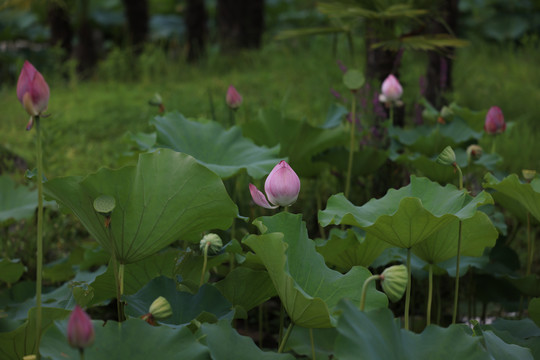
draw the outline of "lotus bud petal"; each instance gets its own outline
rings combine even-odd
[[[167,299],[161,296],[158,297],[158,298],[154,300],[152,304],[150,305],[149,312],[154,318],[159,320],[167,318],[171,316],[172,316],[173,312],[170,304]]]
[[[208,243],[209,244],[208,251],[209,254],[215,254],[222,250],[223,244],[222,240],[218,235],[213,233],[209,233],[204,236],[200,241],[200,248],[202,252]]]
[[[502,111],[499,107],[493,105],[489,110],[486,116],[485,121],[484,130],[489,134],[497,134],[502,133],[506,130],[506,125]]]
[[[264,208],[270,209],[274,209],[278,207],[277,205],[275,206],[270,205],[264,194],[259,190],[257,189],[255,185],[249,183],[249,187],[252,198],[255,203],[256,204]]]
[[[536,176],[536,170],[532,170],[524,169],[522,170],[522,174],[525,180],[528,182],[532,181]]]
[[[403,91],[402,87],[398,80],[394,75],[390,74],[382,83],[382,94],[386,102],[397,102],[401,98]]]
[[[454,151],[451,146],[447,146],[439,155],[437,158],[437,163],[444,165],[451,165],[455,164],[456,160],[456,156]]]
[[[243,99],[242,97],[235,88],[234,86],[230,85],[227,92],[226,97],[226,102],[228,106],[232,109],[237,109],[242,103]]]
[[[405,265],[395,265],[385,269],[381,275],[381,285],[383,290],[391,301],[395,302],[401,299],[406,289],[408,280],[408,276],[407,269]]]
[[[18,80],[17,87],[17,97],[29,115],[34,116],[40,116],[47,108],[50,95],[50,91],[48,85],[41,74],[34,67],[30,62],[25,61]],[[31,123],[27,126],[31,127]]]
[[[265,182],[265,191],[269,201],[273,204],[285,207],[291,205],[297,200],[301,186],[299,178],[297,175],[287,162],[283,161],[277,164],[268,176]]]
[[[67,332],[67,336],[69,344],[74,348],[83,349],[93,344],[95,336],[94,329],[91,319],[87,313],[83,309],[76,305],[69,319],[68,323]]]

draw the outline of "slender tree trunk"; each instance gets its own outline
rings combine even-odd
[[[187,39],[188,47],[187,60],[190,62],[195,62],[205,55],[205,49],[208,30],[207,29],[207,23],[208,17],[205,5],[204,0],[187,0],[186,15]]]
[[[128,35],[129,43],[133,46],[136,53],[141,53],[144,43],[147,39],[149,30],[149,13],[148,0],[122,0],[124,7],[128,30]]]
[[[454,54],[454,48],[446,48],[443,54],[438,52],[430,51],[428,55],[427,82],[426,96],[427,100],[437,108],[442,107],[446,102],[443,96],[444,92],[452,89],[452,71],[453,65],[452,61]],[[438,11],[448,28],[439,22],[433,21],[430,25],[429,32],[432,34],[443,33],[447,33],[449,28],[454,34],[457,30],[458,4],[458,0],[443,0],[438,2]]]
[[[88,16],[89,4],[89,0],[79,0],[78,21],[79,27],[77,32],[78,36],[78,44],[76,50],[76,57],[78,61],[77,71],[84,76],[88,75],[97,63],[98,58],[96,46],[93,36],[92,29]]]
[[[63,60],[67,60],[71,55],[73,49],[72,44],[73,32],[73,28],[71,24],[69,11],[67,2],[60,3],[55,1],[48,3],[48,20],[50,28],[50,42],[53,47],[59,45],[64,51],[62,58]]]
[[[262,41],[262,35],[264,28],[264,0],[218,0],[217,5],[217,24],[219,35],[219,43],[223,52],[229,52],[245,48],[259,48]]]

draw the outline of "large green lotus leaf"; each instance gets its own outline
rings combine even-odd
[[[5,175],[0,177],[0,223],[11,219],[16,220],[26,219],[33,216],[38,205],[38,201],[37,190],[31,190],[25,186],[18,186],[9,176]],[[46,202],[45,205],[49,205],[51,203]]]
[[[92,236],[105,248],[110,250],[112,242],[118,260],[122,263],[130,263],[143,259],[179,239],[198,239],[198,235],[204,231],[216,228],[225,229],[229,227],[237,213],[237,207],[229,197],[221,180],[216,174],[200,164],[191,156],[166,149],[162,149],[155,152],[140,155],[137,166],[130,166],[117,170],[103,169],[84,178],[78,177],[68,177],[55,179],[45,183],[45,194],[69,208],[80,220]],[[116,205],[110,216],[110,227],[105,226],[104,217],[94,210],[93,202],[100,194],[115,197]]]
[[[461,325],[452,325],[446,329],[432,325],[427,327],[420,335],[400,328],[394,319],[392,312],[388,309],[378,309],[366,312],[360,311],[349,302],[344,302],[341,307],[343,312],[339,319],[337,327],[338,335],[335,345],[335,356],[341,360],[361,360],[382,359],[405,360],[460,359],[491,360],[489,354],[483,349],[480,338],[469,336]]]
[[[334,146],[347,144],[348,136],[342,127],[331,129],[323,129],[310,125],[305,119],[300,121],[287,118],[279,111],[275,110],[268,110],[266,111],[261,111],[258,119],[246,123],[242,125],[243,132],[248,137],[254,140],[258,145],[271,146],[281,145],[280,156],[289,158],[291,167],[301,176],[309,177],[318,175],[326,164],[320,162],[312,161],[314,156]]]
[[[286,344],[285,351],[291,350],[300,355],[303,355],[307,358],[312,358],[311,335],[312,333],[315,355],[315,359],[332,359],[334,348],[335,340],[338,334],[336,328],[307,329],[296,325],[292,330],[291,334]]]
[[[347,298],[358,303],[360,302],[362,283],[372,274],[364,267],[355,267],[344,275],[327,267],[322,256],[316,252],[314,242],[308,238],[306,227],[300,216],[287,213],[281,213],[271,217],[264,217],[257,219],[255,223],[263,235],[252,235],[243,241],[260,257],[266,268],[280,298],[292,321],[299,326],[310,328],[323,328],[335,326],[334,309],[341,298]],[[366,304],[366,308],[375,308],[387,305],[387,299],[385,295],[377,291],[372,283],[368,291]]]
[[[3,360],[21,360],[25,355],[34,354],[36,337],[36,309],[32,308],[28,314],[28,320],[16,329],[12,331],[0,333],[0,358]],[[55,320],[66,318],[71,312],[61,309],[44,307],[42,310],[42,332],[53,324]]]
[[[175,274],[181,277],[181,285],[190,292],[196,292],[199,286],[204,260],[204,256],[199,252],[186,250],[177,261],[175,270]],[[230,259],[228,253],[222,253],[215,256],[208,257],[207,262],[207,269],[212,269],[212,268],[220,265]],[[205,274],[204,281],[207,281],[209,277],[209,270]]]
[[[503,278],[511,284],[518,290],[523,294],[527,296],[540,297],[540,279],[536,274],[532,274],[527,276],[521,277],[517,277],[508,275],[504,275]]]
[[[257,347],[251,338],[245,336],[241,336],[236,330],[231,327],[230,322],[224,321],[220,321],[216,324],[212,324],[206,323],[202,325],[200,331],[196,334],[202,337],[210,352],[213,360],[251,360],[255,359],[260,360],[294,360],[293,356],[289,354],[281,354],[270,352],[264,352]]]
[[[524,348],[530,349],[533,359],[540,359],[540,328],[529,318],[518,320],[508,320],[499,318],[489,325],[482,325],[481,327],[484,333],[489,331],[493,333],[507,344],[514,344]]]
[[[540,221],[540,179],[536,178],[530,183],[522,183],[516,174],[512,174],[500,181],[490,173],[487,173],[484,177],[484,182],[483,184],[484,188],[491,188],[517,201],[527,209],[536,220]]]
[[[124,359],[136,360],[161,359],[173,359],[208,360],[210,356],[207,347],[199,343],[193,334],[186,326],[175,328],[171,328],[167,326],[152,326],[140,319],[129,319],[121,324],[111,321],[104,323],[100,321],[93,321],[95,333],[95,340],[93,345],[85,349],[83,357],[87,360]],[[57,321],[42,337],[40,349],[43,359],[58,360],[79,359],[78,350],[70,347],[66,339],[67,329],[67,321]]]
[[[489,194],[482,192],[474,198],[452,185],[442,186],[425,178],[418,178],[412,175],[410,184],[397,190],[391,188],[385,196],[379,199],[372,199],[360,207],[355,206],[345,198],[342,194],[334,195],[328,200],[326,209],[319,212],[319,221],[323,227],[332,224],[341,224],[357,226],[365,230],[368,236],[373,236],[392,245],[405,248],[409,248],[423,241],[430,235],[448,224],[454,219],[464,220],[475,215],[478,206],[494,202]]]
[[[242,307],[246,312],[259,305],[276,295],[276,291],[272,282],[266,271],[259,271],[244,267],[237,267],[222,280],[214,284],[221,292],[233,305]]]
[[[388,157],[388,150],[383,150],[372,147],[364,147],[354,153],[352,173],[355,176],[363,176],[373,174],[384,164]],[[316,161],[324,161],[330,163],[339,170],[345,173],[348,168],[348,162],[349,150],[343,147],[337,147],[315,157]]]
[[[375,238],[362,235],[351,229],[344,231],[337,229],[332,229],[329,235],[329,240],[321,245],[317,246],[317,251],[324,256],[325,262],[341,271],[348,271],[354,266],[358,266],[369,267],[373,262],[386,248],[391,247],[387,242],[382,242]]]
[[[425,261],[431,264],[437,264],[456,256],[459,231],[459,219],[454,219],[450,223],[426,238],[426,240],[412,247],[412,252]],[[495,228],[486,214],[478,210],[473,217],[466,219],[462,221],[462,238],[460,251],[460,255],[478,257],[482,256],[485,248],[494,246],[499,233]]]
[[[134,295],[126,296],[126,314],[135,317],[140,317],[148,313],[150,306],[154,300],[161,296],[167,299],[171,306],[173,312],[172,316],[158,321],[161,323],[179,325],[186,324],[202,315],[206,318],[210,315],[215,321],[220,318],[232,317],[232,306],[215,287],[208,285],[204,285],[200,288],[198,293],[194,295],[186,292],[176,290],[176,281],[166,277],[158,277],[151,281]]]
[[[534,360],[533,356],[530,349],[525,348],[515,344],[509,344],[504,341],[496,335],[491,331],[484,331],[483,336],[484,342],[487,350],[492,356],[493,360]]]
[[[530,318],[534,321],[537,326],[540,326],[540,298],[536,297],[530,300],[528,308]]]
[[[258,179],[268,174],[272,169],[282,158],[278,157],[279,146],[270,148],[256,146],[251,140],[243,137],[241,129],[235,125],[226,131],[220,124],[213,122],[203,123],[187,120],[181,113],[173,112],[162,116],[158,116],[150,122],[155,126],[157,133],[156,146],[170,148],[176,151],[188,154],[223,178],[229,178],[245,169],[251,177]]]

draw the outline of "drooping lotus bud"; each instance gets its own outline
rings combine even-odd
[[[395,302],[401,299],[406,289],[408,280],[408,276],[407,269],[405,265],[395,265],[385,269],[381,275],[381,285],[383,290],[391,301]]]
[[[438,164],[447,165],[454,165],[456,161],[456,156],[454,151],[451,146],[447,146],[439,155],[436,160]]]
[[[479,145],[473,144],[468,146],[466,151],[469,162],[472,159],[478,159],[482,156],[483,152],[483,150]]]
[[[71,347],[77,348],[81,350],[93,344],[95,336],[93,325],[91,319],[85,311],[77,305],[76,305],[68,321],[67,334],[68,341]]]
[[[506,125],[502,111],[499,107],[493,105],[489,110],[486,116],[485,121],[484,130],[489,134],[497,134],[502,133],[506,130]]]
[[[157,325],[156,320],[161,320],[170,317],[173,313],[172,308],[170,304],[166,298],[160,296],[155,299],[151,305],[150,304],[149,312],[140,317],[151,325],[155,326]]]
[[[524,178],[527,182],[531,182],[536,176],[536,170],[532,170],[524,169],[522,170],[522,174]]]
[[[379,95],[379,99],[381,102],[390,103],[394,102],[395,103],[399,102],[400,97],[401,98],[403,91],[402,87],[398,80],[394,75],[391,74],[383,81],[382,86],[381,94]]]
[[[222,250],[223,244],[222,240],[218,235],[213,233],[209,233],[204,236],[200,241],[200,248],[202,252],[208,243],[208,254],[215,254]]]
[[[227,92],[226,97],[226,102],[228,106],[232,109],[237,109],[242,103],[243,99],[242,97],[235,88],[234,86],[230,85]]]
[[[250,191],[254,202],[260,206],[269,209],[274,209],[280,206],[288,206],[292,204],[297,200],[301,185],[299,178],[297,175],[287,162],[282,161],[278,164],[277,164],[268,176],[265,182],[265,191],[269,201],[273,206],[269,204],[264,194],[256,188],[253,184],[249,184]]]
[[[30,62],[25,61],[18,80],[17,87],[17,96],[27,113],[33,117],[41,115],[47,108],[50,95],[50,91],[48,85],[41,74],[35,68]],[[33,121],[31,120],[27,127],[27,131],[32,127]]]

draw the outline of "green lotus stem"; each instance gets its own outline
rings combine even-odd
[[[278,339],[278,343],[280,343],[281,344],[283,337],[284,320],[285,316],[285,309],[282,301],[280,301],[280,309],[279,326]]]
[[[394,105],[392,104],[391,103],[389,111],[390,125],[394,125],[393,121],[394,119]]]
[[[263,344],[263,304],[260,304],[258,307],[258,319],[259,325],[258,323],[259,341],[259,347],[262,348]]]
[[[354,155],[355,145],[355,138],[356,108],[356,100],[355,93],[351,92],[352,96],[351,115],[350,138],[349,155],[348,164],[348,168],[346,182],[345,190],[344,194],[347,199],[349,194],[352,174],[353,159]]]
[[[208,249],[210,245],[210,242],[206,242],[203,253],[204,255],[203,266],[202,268],[200,281],[199,286],[200,287],[203,285],[204,281],[204,276],[206,271],[208,255]]]
[[[39,360],[39,347],[41,338],[42,316],[42,279],[43,257],[43,177],[43,169],[42,152],[41,137],[40,120],[39,116],[35,116],[34,121],[36,129],[36,137],[37,176],[38,200],[37,229],[37,249],[36,272],[36,345],[35,354]]]
[[[433,286],[433,264],[429,264],[428,287],[428,293],[427,312],[426,316],[427,320],[426,321],[427,325],[431,325],[431,310],[432,306]]]
[[[409,310],[410,306],[411,288],[412,273],[411,270],[411,248],[407,248],[407,263],[408,279],[406,291],[405,310],[404,318],[405,324],[405,330],[409,330]]]
[[[322,202],[321,195],[319,189],[320,181],[319,183],[318,177],[316,181],[315,179],[315,187],[316,189],[315,194],[316,199],[317,211],[321,210],[322,208]],[[326,233],[324,228],[318,221],[319,233],[320,231],[320,236],[325,239],[326,237]]]
[[[372,275],[365,280],[362,288],[361,299],[360,305],[359,308],[361,311],[364,311],[365,306],[365,302],[367,293],[367,287],[370,282],[374,280],[380,279],[380,275]]]
[[[80,360],[84,360],[84,349],[80,348],[79,350]]]
[[[456,323],[458,309],[459,291],[459,286],[460,264],[460,254],[462,235],[462,222],[461,220],[459,221],[458,236],[457,256],[456,265],[456,273],[455,288],[454,305],[452,321],[452,325]]]
[[[530,216],[530,212],[527,212],[527,240],[528,246],[527,263],[527,267],[526,274],[527,276],[531,274],[532,263],[533,259],[534,249],[534,241],[532,241],[531,235]]]
[[[121,285],[119,272],[116,255],[116,252],[112,237],[109,236],[111,244],[111,264],[113,268],[114,275],[115,281],[115,286],[117,301],[117,307],[118,323],[123,322],[123,308],[121,304],[121,296],[122,294],[121,289]],[[110,226],[109,228],[108,227],[110,233]]]
[[[229,122],[231,126],[234,126],[235,124],[235,110],[234,110],[231,108],[229,108]]]
[[[461,168],[455,163],[454,162],[454,167],[457,169],[459,178],[459,190],[462,190],[463,188],[463,174]]]
[[[288,327],[286,332],[279,346],[278,353],[282,353],[284,349],[290,335],[294,326],[294,324],[295,323],[291,322]]]
[[[311,328],[309,328],[310,339],[311,343],[312,359],[312,360],[316,360],[315,348],[314,343],[313,329]]]

